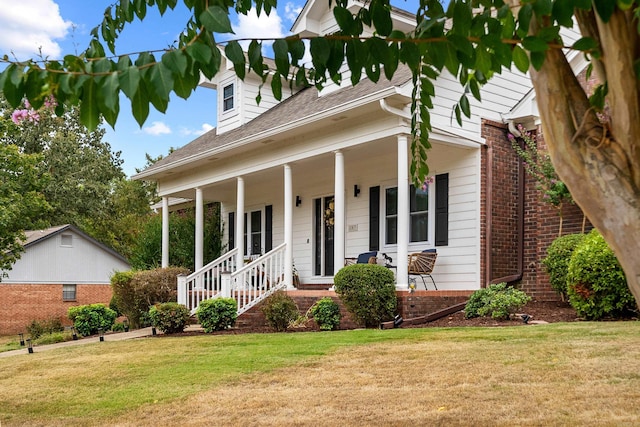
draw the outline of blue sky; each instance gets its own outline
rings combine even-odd
[[[0,56],[5,54],[19,59],[36,58],[41,50],[43,56],[58,59],[67,54],[80,53],[87,47],[91,30],[101,22],[104,10],[116,0],[17,0],[0,8]],[[121,99],[120,114],[114,130],[107,125],[106,141],[110,143],[114,151],[122,151],[124,173],[131,175],[145,164],[145,153],[155,156],[167,154],[170,147],[181,147],[216,125],[216,110],[215,93],[212,89],[198,88],[187,101],[173,95],[165,115],[152,108],[149,117],[141,129],[133,118],[126,98]],[[136,22],[125,30],[116,44],[116,54],[132,53],[146,50],[161,49],[171,45],[183,28],[188,18],[186,9],[179,7],[161,17],[156,9],[151,8],[143,23]],[[256,37],[266,38],[286,36],[304,2],[300,0],[280,0],[276,14],[272,13],[269,17],[244,16],[233,18],[232,23],[237,38]],[[396,0],[393,4],[406,10],[416,10],[417,0]],[[0,0],[3,4],[9,0]]]

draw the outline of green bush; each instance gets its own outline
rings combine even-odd
[[[168,302],[154,305],[149,311],[149,316],[152,326],[157,328],[166,334],[178,333],[183,332],[188,322],[190,315],[189,309],[183,305],[175,302]]]
[[[216,298],[207,300],[201,302],[196,312],[198,320],[203,329],[208,333],[215,331],[223,330],[234,326],[237,318],[237,303],[235,299],[231,298]]]
[[[266,299],[261,311],[264,313],[267,323],[277,331],[280,332],[285,331],[289,327],[290,323],[295,321],[299,316],[298,308],[294,300],[284,292],[278,291]]]
[[[50,334],[65,331],[60,319],[55,318],[44,320],[33,320],[26,328],[32,340],[35,340],[42,336],[46,334]]]
[[[187,269],[175,267],[159,268],[154,270],[118,272],[111,277],[111,284],[114,296],[113,301],[123,315],[127,317],[132,328],[137,328],[151,324],[148,314],[151,307],[158,303],[177,302],[177,275],[190,273]]]
[[[624,273],[616,257],[603,238],[597,230],[592,230],[574,251],[568,266],[567,283],[567,290],[570,303],[579,316],[592,320],[597,320],[607,317],[620,317],[628,315],[636,308],[635,300],[628,287]]]
[[[125,328],[124,323],[120,322],[116,322],[112,327],[112,331],[115,332],[124,332],[125,330]]]
[[[465,308],[465,317],[470,318],[482,316],[490,316],[495,319],[509,319],[510,315],[525,305],[531,298],[522,291],[511,287],[507,287],[506,283],[492,284],[487,288],[481,289],[474,292],[471,296]]]
[[[561,295],[564,301],[567,299],[567,278],[568,266],[572,255],[575,249],[585,238],[585,234],[571,234],[556,238],[547,249],[547,256],[541,261],[549,275],[550,284],[554,291]]]
[[[393,319],[397,306],[397,299],[393,273],[387,268],[373,264],[355,264],[343,268],[335,275],[334,280],[335,290],[343,302],[346,308],[353,316],[355,321],[362,323],[367,327],[377,327],[381,322]]]
[[[117,316],[115,311],[111,310],[104,304],[92,304],[88,305],[70,307],[68,310],[68,316],[73,322],[75,328],[80,335],[87,336],[98,333],[98,330],[109,331],[112,327]]]
[[[321,330],[333,330],[338,328],[341,317],[339,305],[329,297],[324,297],[316,302],[311,308],[310,312],[316,322],[319,326]]]
[[[72,335],[68,332],[63,332],[59,331],[57,332],[53,332],[44,334],[34,341],[33,342],[34,345],[42,345],[53,344],[72,340]]]

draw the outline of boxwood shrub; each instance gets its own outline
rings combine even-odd
[[[636,302],[628,287],[624,273],[615,255],[598,231],[593,229],[575,249],[568,266],[567,283],[567,289],[570,304],[574,307],[578,315],[590,320],[598,320],[607,317],[615,318],[630,315],[636,308]]]
[[[178,333],[183,332],[188,323],[190,312],[186,306],[173,302],[155,304],[149,311],[149,317],[152,326],[157,328],[166,334]]]
[[[231,298],[216,298],[207,300],[201,302],[196,312],[198,320],[203,329],[208,333],[215,331],[223,330],[234,326],[237,318],[237,303],[235,299]]]
[[[68,318],[73,321],[75,328],[80,335],[87,336],[97,334],[100,328],[105,332],[111,329],[115,321],[117,315],[115,311],[110,309],[104,304],[91,304],[90,305],[74,306],[68,309]]]
[[[487,288],[485,288],[475,291],[471,296],[465,308],[465,317],[470,318],[484,316],[489,316],[495,319],[509,319],[510,315],[525,305],[531,298],[524,292],[513,287],[508,287],[505,283],[491,285]]]
[[[329,297],[324,297],[316,302],[310,309],[310,313],[318,325],[321,330],[332,330],[337,329],[340,323],[341,315],[339,305]]]
[[[335,275],[334,280],[335,290],[343,302],[346,308],[352,315],[355,321],[362,323],[366,327],[376,327],[382,322],[394,319],[397,307],[397,299],[394,281],[394,276],[391,270],[382,266],[373,264],[354,264],[343,268]]]
[[[547,249],[547,256],[541,261],[549,275],[550,284],[556,293],[562,296],[563,300],[567,300],[567,278],[568,266],[575,248],[583,241],[586,234],[570,234],[556,238]]]
[[[277,291],[266,299],[262,308],[262,312],[264,313],[267,323],[278,332],[286,331],[291,323],[298,319],[299,315],[299,311],[294,299],[282,291]]]

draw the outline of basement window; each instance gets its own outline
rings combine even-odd
[[[76,297],[77,285],[75,284],[64,284],[63,287],[63,301],[76,301]]]

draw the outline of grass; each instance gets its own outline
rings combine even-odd
[[[640,326],[639,322],[584,323],[524,327],[490,328],[365,330],[332,332],[155,338],[116,342],[106,342],[0,359],[0,424],[5,425],[162,425],[340,425],[631,425],[640,419]]]

